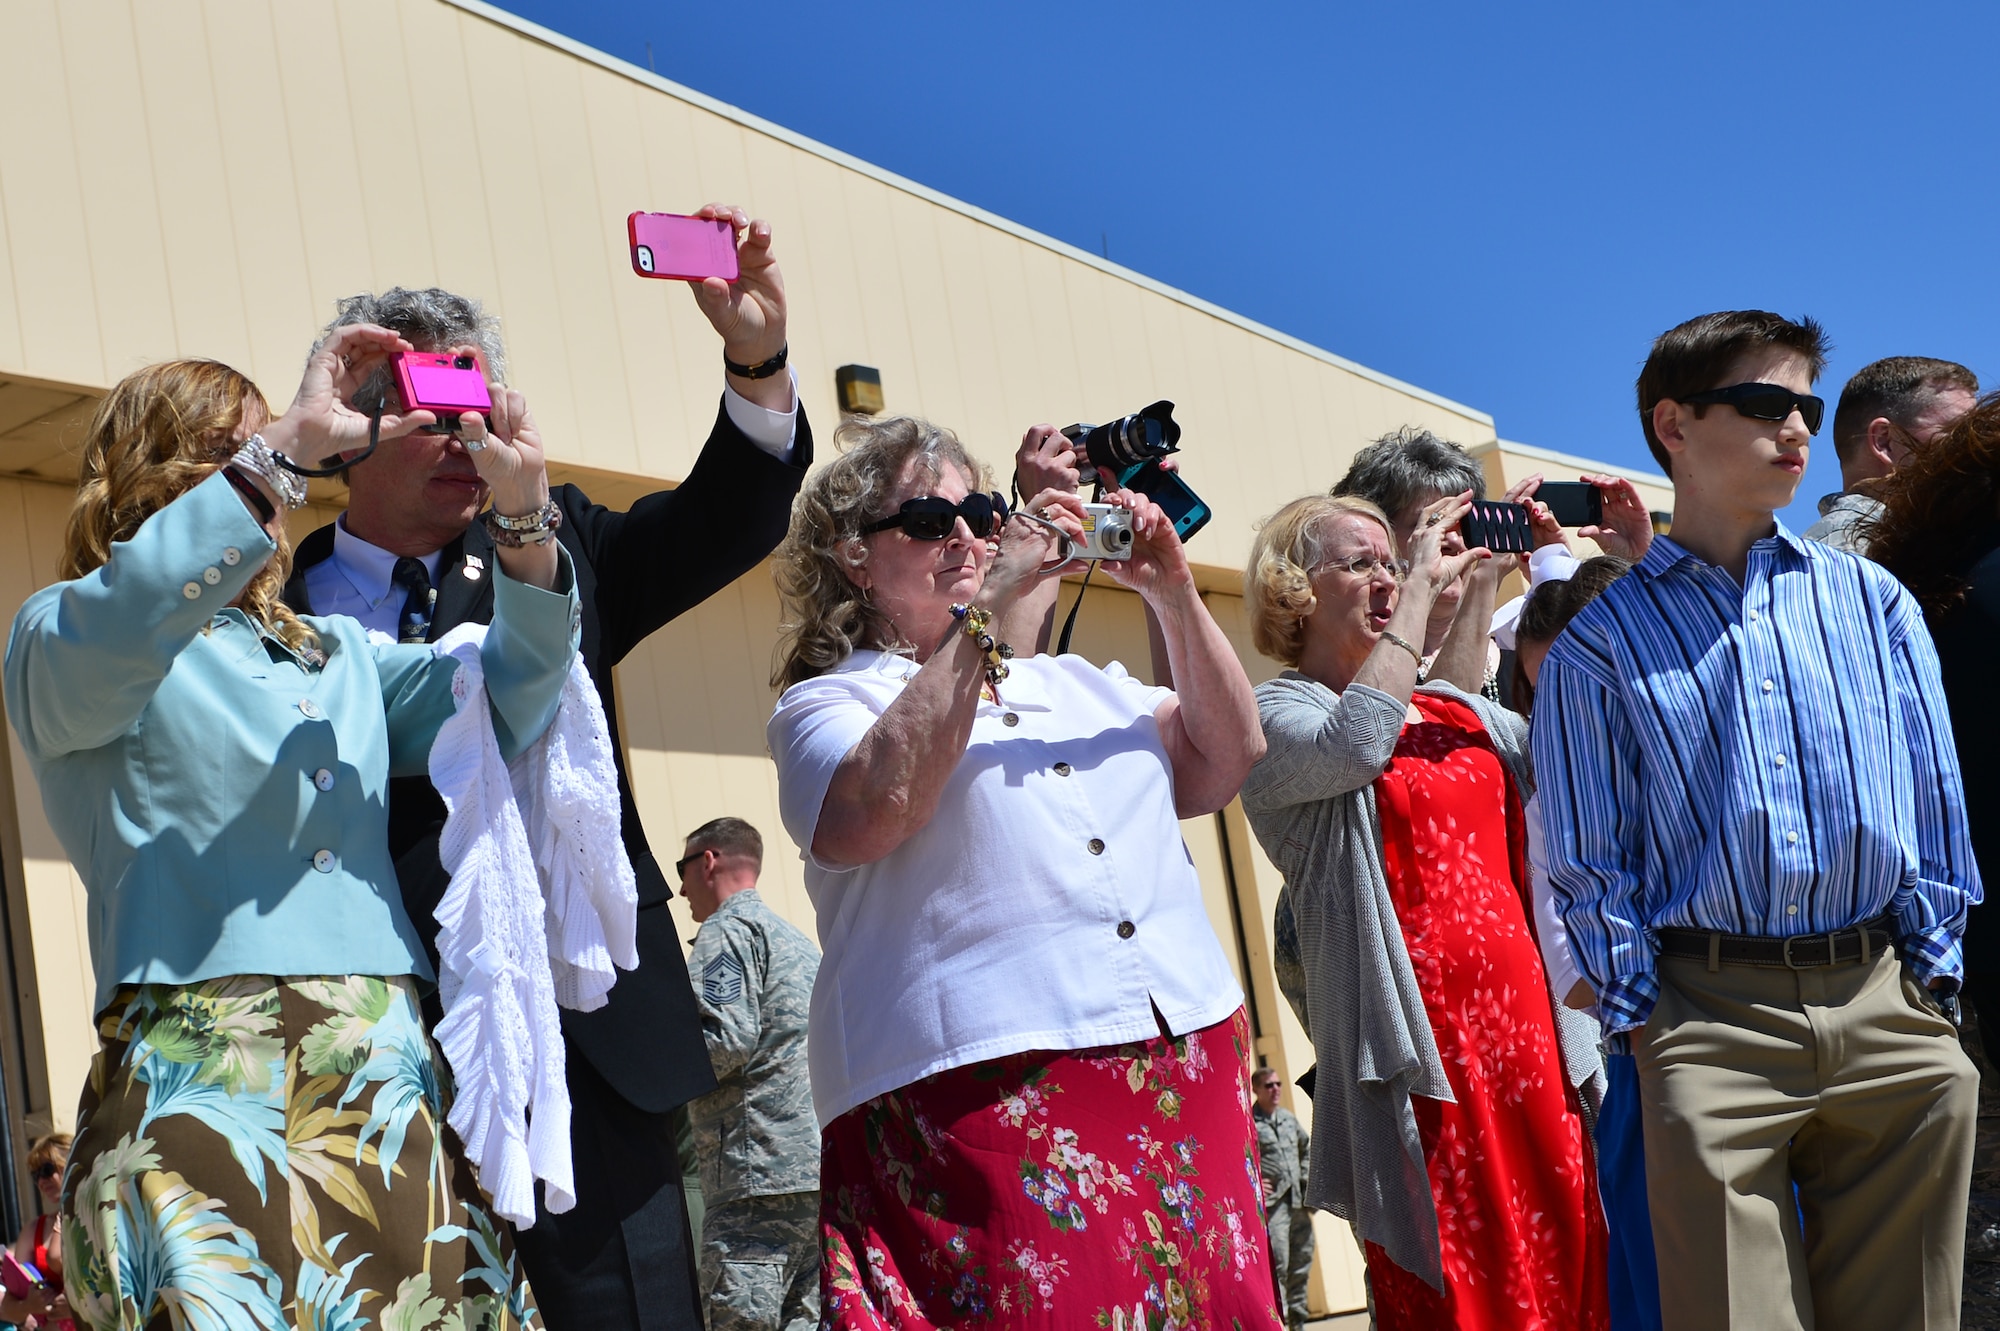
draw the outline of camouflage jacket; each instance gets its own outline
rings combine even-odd
[[[1262,1178],[1270,1187],[1273,1204],[1304,1205],[1309,1136],[1298,1118],[1281,1105],[1268,1116],[1259,1105],[1252,1108],[1259,1144]]]
[[[820,1139],[814,1113],[806,1051],[808,1010],[821,953],[802,932],[776,915],[753,888],[724,899],[698,932],[688,966],[718,1087],[688,1104],[706,1207],[711,1209],[741,1198],[813,1191],[819,1187]]]

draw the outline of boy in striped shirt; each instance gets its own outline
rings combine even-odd
[[[1956,1327],[1977,1081],[1946,1014],[1961,980],[1964,912],[1982,899],[1935,655],[1916,604],[1885,570],[1792,534],[1774,516],[1796,492],[1825,404],[1810,392],[1827,356],[1819,325],[1755,311],[1702,315],[1659,337],[1638,382],[1647,443],[1676,483],[1674,529],[1570,625],[1540,670],[1533,742],[1552,881],[1577,961],[1595,989],[1606,1034],[1628,1041],[1637,1063],[1666,1328],[1939,1328]]]

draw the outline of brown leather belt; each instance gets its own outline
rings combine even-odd
[[[1657,929],[1660,955],[1707,961],[1712,971],[1722,963],[1801,969],[1870,961],[1895,944],[1891,917],[1884,915],[1850,928],[1822,934],[1781,938],[1729,934],[1704,930],[1665,928]]]

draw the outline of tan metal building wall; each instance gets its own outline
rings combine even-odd
[[[633,209],[686,210],[708,200],[737,201],[773,222],[792,307],[791,345],[806,407],[826,441],[836,420],[832,370],[851,361],[880,367],[890,407],[953,425],[997,470],[1031,421],[1108,418],[1168,395],[1187,430],[1185,473],[1218,514],[1194,547],[1203,586],[1257,679],[1276,669],[1251,653],[1236,591],[1255,521],[1291,496],[1328,486],[1366,439],[1411,422],[1477,448],[1494,482],[1592,464],[1496,442],[1490,416],[1354,364],[469,0],[129,0],[9,0],[0,24],[0,614],[52,579],[81,426],[95,397],[132,369],[179,355],[230,361],[282,398],[336,298],[366,289],[437,284],[482,298],[503,318],[514,380],[536,408],[558,472],[613,505],[673,482],[691,465],[721,392],[715,340],[683,291],[630,274],[622,218]],[[641,810],[658,845],[723,812],[746,817],[779,836],[774,775],[763,745],[777,598],[761,569],[658,635],[619,669],[621,716]],[[93,1047],[83,891],[46,822],[26,765],[11,753],[0,767],[0,872],[4,872],[13,1026],[0,1023],[0,1061],[17,1132],[68,1120]],[[1294,1078],[1311,1054],[1270,978],[1270,913],[1279,880],[1234,811],[1184,825],[1215,925],[1251,996],[1262,1057]],[[1147,652],[1135,597],[1099,590],[1082,618],[1078,650],[1143,671]],[[1339,1224],[1323,1216],[1320,1306],[1359,1306],[1359,1257]],[[781,912],[811,927],[797,860],[774,854],[765,890]],[[1671,507],[1665,487],[1648,481],[1652,506]],[[336,509],[301,514],[301,534]]]

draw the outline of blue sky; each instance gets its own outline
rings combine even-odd
[[[632,0],[513,0],[512,11],[642,66],[668,77],[930,186],[1117,261],[1323,347],[1494,414],[1502,437],[1650,469],[1631,393],[1651,337],[1688,316],[1750,306],[1821,319],[1836,347],[1820,389],[1831,402],[1848,373],[1880,355],[1921,354],[1960,360],[2000,387],[1993,251],[1995,96],[1985,59],[2000,36],[2000,6],[1825,3],[1226,5],[1102,3],[643,4]],[[1829,432],[1822,430],[1789,522],[1802,529],[1817,495],[1840,487]]]

